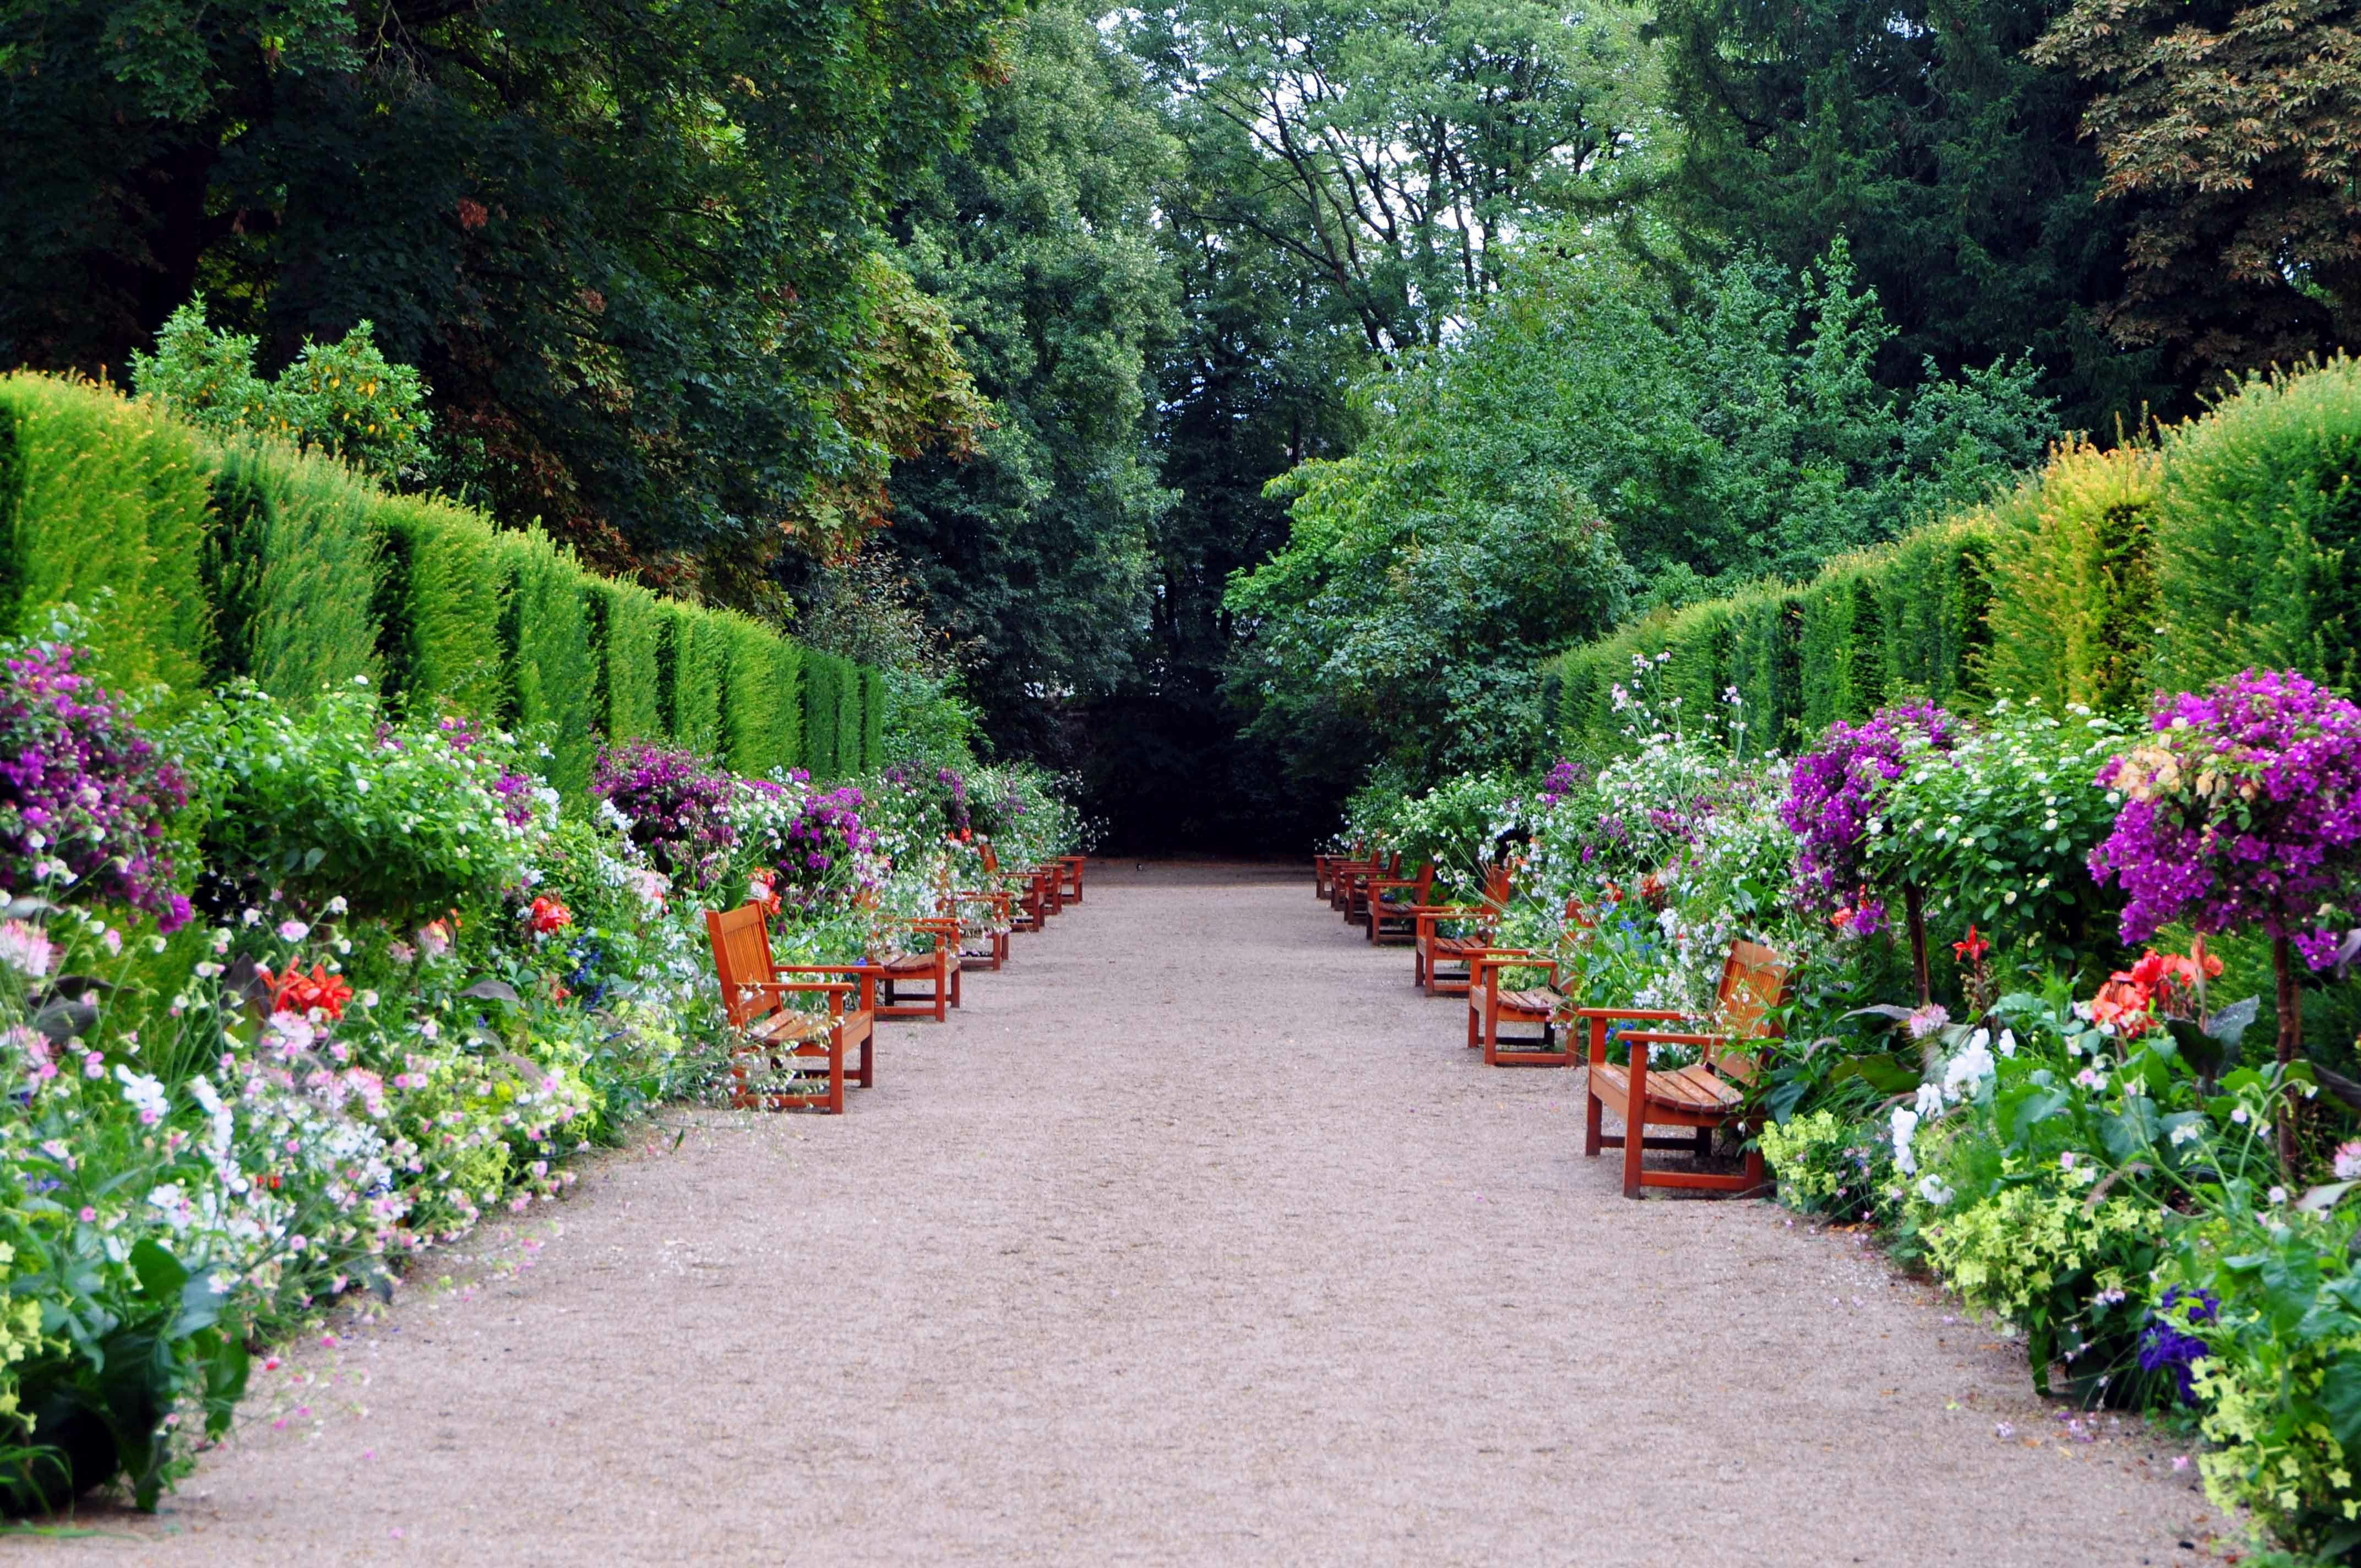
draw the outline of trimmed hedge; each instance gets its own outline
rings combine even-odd
[[[1727,692],[1738,692],[1750,745],[1790,746],[1839,718],[1858,718],[1887,701],[1916,696],[1945,701],[1979,689],[1971,657],[1982,640],[1992,526],[1978,519],[1930,528],[1882,550],[1843,557],[1802,587],[1766,586],[1649,619],[1562,655],[1554,663],[1559,728],[1565,749],[1578,755],[1605,755],[1620,748],[1622,721],[1613,709],[1612,687],[1631,681],[1636,658],[1663,662],[1658,689],[1663,699],[1678,699],[1685,720],[1725,711]]]
[[[128,687],[160,682],[181,693],[199,689],[212,663],[212,616],[199,569],[211,526],[210,490],[194,431],[92,383],[16,373],[0,378],[0,624],[14,630],[38,629],[49,610],[71,600],[90,614],[96,669],[114,684]]]
[[[291,701],[363,678],[409,713],[455,712],[514,726],[548,750],[546,772],[566,796],[581,799],[603,739],[661,739],[718,756],[741,773],[802,765],[826,779],[882,762],[883,676],[848,661],[814,652],[745,616],[665,600],[640,587],[597,576],[535,529],[500,530],[486,515],[437,498],[389,494],[331,460],[249,436],[219,441],[95,383],[21,372],[0,378],[0,635],[37,630],[49,609],[71,600],[90,613],[100,673],[123,686],[160,681],[184,696],[237,676]]]
[[[2198,687],[2251,667],[2298,667],[2349,693],[2361,686],[2361,364],[2342,356],[2295,373],[2254,377],[2207,412],[2146,439],[2103,451],[2078,438],[2055,447],[2042,469],[2001,500],[1829,565],[1806,586],[1754,586],[1734,596],[1654,616],[1551,661],[1562,745],[1573,755],[1607,755],[1623,741],[1611,687],[1631,678],[1633,658],[1668,654],[1659,675],[1661,696],[1679,698],[1684,718],[1713,711],[1731,686],[1743,697],[1749,743],[1790,747],[1887,703],[1918,697],[1971,703],[2004,696],[2117,710],[2137,707],[2158,686]]]

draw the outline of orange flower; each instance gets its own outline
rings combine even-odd
[[[2153,999],[2152,992],[2128,974],[2118,970],[2101,989],[2090,1006],[2092,1023],[2112,1027],[2120,1037],[2132,1038],[2145,1032],[2154,1022],[2150,1009]]]
[[[1966,938],[1953,944],[1955,957],[1971,963],[1981,961],[1990,947],[1989,941],[1980,936],[1975,927],[1971,923]]]
[[[546,935],[563,928],[573,922],[572,913],[559,899],[546,895],[534,898],[527,914],[533,930],[537,934]]]

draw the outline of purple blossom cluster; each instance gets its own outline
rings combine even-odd
[[[847,785],[828,793],[812,796],[804,805],[796,821],[783,833],[783,861],[777,869],[782,881],[791,884],[807,884],[824,877],[844,860],[873,847],[873,835],[864,829],[859,814],[866,800],[858,786]]]
[[[1540,800],[1545,807],[1554,807],[1565,799],[1587,787],[1590,781],[1590,770],[1566,758],[1560,758],[1554,763],[1543,782],[1539,794]]]
[[[74,666],[83,652],[67,642],[36,644],[5,663],[0,682],[0,883],[9,893],[27,893],[66,877],[100,900],[120,901],[154,915],[162,931],[175,931],[190,918],[190,901],[175,890],[175,870],[166,841],[167,820],[188,803],[183,777],[118,710],[116,697]]]
[[[631,821],[631,835],[662,871],[677,882],[703,887],[720,871],[738,838],[725,813],[734,785],[730,774],[711,768],[696,753],[633,741],[601,749],[596,766],[591,791]]]
[[[2257,925],[2270,936],[2289,938],[2316,968],[2333,959],[2337,938],[2317,925],[2320,908],[2341,899],[2361,869],[2361,708],[2294,672],[2251,670],[2201,693],[2160,696],[2152,716],[2150,740],[2107,762],[2097,780],[2125,796],[2111,834],[2090,856],[2094,876],[2119,885],[2126,898],[2119,929],[2126,944],[2145,941],[2180,919],[2208,934]]]
[[[1799,756],[1791,771],[1788,792],[1780,808],[1781,820],[1798,837],[1797,873],[1800,895],[1810,907],[1839,905],[1866,883],[1865,838],[1876,795],[1904,771],[1905,751],[1917,740],[1947,752],[1957,743],[1957,721],[1946,710],[1929,702],[1880,709],[1859,726],[1839,720],[1831,725],[1820,747]],[[1864,935],[1877,924],[1880,907],[1872,903],[1856,911],[1852,929]]]
[[[2192,1364],[2210,1354],[2209,1342],[2189,1331],[2197,1324],[2215,1321],[2220,1302],[2212,1293],[2204,1290],[2186,1291],[2176,1286],[2167,1289],[2141,1332],[2136,1363],[2145,1373],[2171,1372],[2184,1403],[2195,1403]],[[2175,1308],[2180,1308],[2180,1315],[2173,1316]]]

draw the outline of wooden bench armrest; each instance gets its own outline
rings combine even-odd
[[[1573,1010],[1572,1016],[1587,1019],[1644,1021],[1688,1021],[1694,1016],[1680,1010],[1644,1009],[1622,1007],[1613,1008],[1587,1007]]]
[[[1623,1033],[1617,1037],[1625,1045],[1676,1045],[1703,1047],[1735,1044],[1734,1037],[1729,1036],[1653,1031]]]

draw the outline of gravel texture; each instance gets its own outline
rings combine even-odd
[[[2030,1397],[2021,1353],[1890,1271],[1858,1237],[1817,1232],[1764,1203],[1622,1200],[1613,1162],[1580,1157],[1580,1077],[1565,1069],[1488,1070],[1463,1047],[1460,1005],[1417,995],[1404,948],[1371,948],[1333,917],[1295,868],[1097,863],[1083,905],[1016,945],[1008,970],[972,976],[953,1023],[884,1025],[877,1080],[840,1118],[697,1113],[596,1168],[569,1203],[492,1226],[450,1287],[412,1288],[390,1312],[263,1379],[239,1437],[207,1459],[159,1519],[85,1508],[89,1538],[0,1548],[9,1560],[179,1563],[1159,1563],[2092,1564],[2197,1563],[2226,1533],[2158,1434],[2102,1418],[2090,1442]]]

